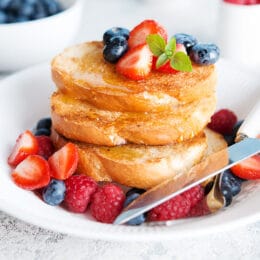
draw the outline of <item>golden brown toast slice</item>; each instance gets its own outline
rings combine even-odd
[[[193,72],[180,72],[176,74],[166,74],[152,71],[146,79],[137,81],[129,79],[115,72],[115,65],[105,61],[102,54],[103,46],[103,42],[95,42],[87,42],[68,48],[62,53],[56,56],[52,62],[52,77],[57,86],[63,93],[68,94],[76,98],[84,100],[101,109],[115,111],[143,112],[171,110],[176,106],[184,103],[188,103],[213,94],[215,90],[216,80],[216,74],[214,65],[206,66],[200,66],[193,64]]]
[[[120,145],[130,142],[130,143],[152,145],[161,145],[179,142],[192,138],[202,131],[209,121],[211,116],[214,112],[216,103],[215,95],[209,97],[205,97],[199,100],[183,105],[178,106],[175,110],[153,113],[149,113],[119,112],[103,110],[94,107],[86,102],[75,99],[57,92],[51,96],[51,115],[54,128],[61,134],[67,138],[75,140],[89,143],[109,146]]]
[[[93,178],[98,181],[114,181],[127,186],[148,189],[162,182],[167,179],[186,172],[193,166],[199,162],[206,155],[217,151],[226,147],[226,142],[222,136],[210,130],[205,130],[206,135],[203,133],[188,141],[172,145],[156,146],[135,145],[133,144],[111,147],[92,145],[80,142],[73,142],[77,145],[79,153],[79,163],[77,172],[80,174],[85,174]],[[53,129],[51,137],[56,148],[60,148],[66,143],[71,140],[65,138]]]

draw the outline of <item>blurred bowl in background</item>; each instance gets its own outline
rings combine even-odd
[[[251,70],[253,70],[257,73],[259,73],[260,63],[260,49],[259,45],[260,39],[259,27],[260,23],[260,4],[248,5],[242,5],[234,4],[222,1],[220,5],[218,20],[217,25],[218,30],[217,35],[217,42],[221,50],[222,57],[232,60],[239,64],[241,64]]]
[[[62,12],[48,17],[26,22],[4,24],[0,24],[0,33],[1,37],[0,44],[0,71],[13,71],[44,61],[49,60],[56,54],[62,51],[66,47],[71,44],[77,35],[80,25],[83,0],[59,0],[64,9]]]

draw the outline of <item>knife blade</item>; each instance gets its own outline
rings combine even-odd
[[[203,161],[191,168],[191,170],[185,174],[178,175],[171,179],[167,180],[142,194],[138,198],[128,205],[116,219],[113,224],[123,224],[132,219],[146,212],[172,198],[197,185],[200,184],[206,180],[215,176],[243,160],[248,158],[260,152],[260,139],[252,138],[247,138],[248,134],[252,136],[252,131],[256,135],[260,131],[258,115],[260,114],[260,100],[255,107],[251,111],[238,131],[238,136],[239,142],[227,148],[213,154],[205,158]]]

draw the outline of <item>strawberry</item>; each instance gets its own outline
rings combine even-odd
[[[24,189],[31,190],[41,188],[45,186],[49,183],[50,179],[50,171],[48,163],[45,159],[38,155],[30,155],[19,164],[18,165],[11,174],[13,181],[20,187]]]
[[[167,33],[164,27],[157,23],[156,21],[152,20],[145,20],[139,24],[135,27],[133,28],[129,35],[129,37],[128,44],[129,48],[133,48],[139,45],[145,44],[146,42],[146,37],[150,34],[157,34],[161,35],[167,42]]]
[[[170,62],[171,61],[168,61],[163,65],[158,68],[156,68],[156,62],[158,58],[154,56],[153,59],[152,66],[152,70],[154,70],[164,73],[171,74],[175,74],[179,72],[179,71],[176,70],[171,67]],[[187,54],[185,46],[182,44],[178,44],[177,42],[176,47],[176,51],[174,52],[185,52],[183,53]]]
[[[27,130],[24,133],[20,134],[16,141],[16,143],[11,153],[8,158],[8,164],[11,166],[16,166],[28,156],[30,155],[37,154],[38,150],[38,143],[36,138],[32,133],[31,131]]]
[[[236,165],[231,168],[232,173],[239,177],[243,179],[259,179],[260,177],[260,155],[256,155],[254,156],[249,158]]]
[[[116,68],[117,72],[129,78],[134,80],[138,80],[143,79],[150,73],[152,65],[152,54],[148,46],[149,45],[144,44],[136,47],[130,50],[120,59],[116,65]]]
[[[152,71],[153,70],[155,70],[159,72],[170,74],[174,74],[178,73],[178,71],[174,69],[170,66],[170,62],[168,61],[166,61],[168,62],[158,68],[156,68],[156,65],[157,57],[153,57]]]
[[[74,144],[70,143],[67,143],[67,144],[53,154],[48,160],[50,167],[51,172],[51,176],[56,179],[63,180],[67,179],[68,178],[76,171],[78,163],[78,157],[79,157],[77,148]]]

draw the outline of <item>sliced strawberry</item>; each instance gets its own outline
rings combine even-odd
[[[145,20],[139,24],[135,27],[133,28],[129,35],[129,37],[128,44],[129,48],[133,48],[139,45],[146,43],[146,37],[151,34],[157,34],[161,35],[167,42],[167,33],[164,27],[157,23],[156,21],[152,20]]]
[[[260,177],[260,155],[256,155],[254,156],[249,158],[236,165],[231,168],[232,173],[236,175],[241,178],[246,179],[259,179]]]
[[[153,59],[152,70],[154,70],[164,73],[171,74],[175,74],[179,72],[180,71],[178,71],[174,69],[170,66],[170,61],[169,61],[163,65],[158,68],[156,68],[156,62],[158,58],[154,56]],[[183,53],[187,54],[185,46],[182,44],[176,44],[176,51],[174,52],[185,52]]]
[[[77,148],[74,144],[70,143],[67,143],[67,144],[53,154],[48,160],[50,167],[51,172],[51,176],[55,178],[55,179],[64,180],[68,178],[76,171],[78,163],[78,159],[79,157]]]
[[[50,179],[50,171],[48,163],[45,159],[38,155],[30,155],[20,163],[14,170],[11,175],[14,182],[20,187],[24,189],[31,190],[41,188],[45,186],[49,183]]]
[[[136,47],[130,50],[120,59],[116,65],[116,68],[117,72],[131,79],[138,80],[143,79],[148,76],[151,70],[152,64],[152,54],[148,46],[149,45],[144,44]]]
[[[174,69],[170,66],[170,62],[169,61],[163,65],[158,68],[156,68],[156,65],[157,57],[153,57],[153,59],[152,70],[153,70],[164,73],[170,74],[174,74],[178,73],[178,71]]]
[[[37,154],[38,150],[38,143],[36,138],[32,133],[31,131],[27,130],[24,133],[20,134],[16,141],[16,143],[11,153],[8,158],[8,164],[11,166],[16,166],[28,156],[30,155]]]

